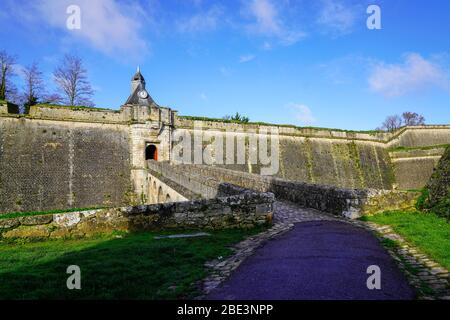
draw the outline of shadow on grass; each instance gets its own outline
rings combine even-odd
[[[102,238],[95,240],[57,240],[38,243],[0,245],[0,273],[0,299],[181,299],[193,297],[199,293],[195,283],[206,275],[204,265],[206,261],[231,254],[229,246],[242,240],[247,236],[261,231],[261,229],[253,230],[228,230],[213,232],[211,237],[203,238],[190,238],[154,240],[155,233],[143,233],[127,235],[120,239]],[[81,269],[81,290],[68,290],[66,286],[67,279],[70,275],[65,273],[68,265],[78,265]],[[83,241],[92,241],[88,247]]]

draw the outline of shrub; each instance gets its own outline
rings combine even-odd
[[[429,190],[426,188],[425,188],[421,190],[421,194],[417,200],[416,205],[415,204],[416,209],[422,211],[430,208],[429,199]]]
[[[432,212],[433,212],[440,216],[445,218],[450,221],[450,192],[446,197],[440,200],[436,205],[431,208]]]

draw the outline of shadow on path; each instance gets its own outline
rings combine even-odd
[[[241,265],[223,284],[208,295],[206,299],[245,299],[254,300],[258,299],[303,300],[327,300],[331,299],[346,300],[352,299],[363,300],[414,299],[415,293],[388,253],[383,248],[376,237],[367,231],[342,222],[330,221],[300,222],[289,232],[268,242],[245,261]],[[369,276],[366,272],[369,265],[378,265],[381,270],[381,290],[368,290],[366,283]]]

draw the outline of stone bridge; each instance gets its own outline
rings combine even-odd
[[[272,192],[278,200],[285,200],[295,203],[301,207],[313,209],[352,219],[381,210],[392,210],[412,207],[418,194],[414,192],[379,190],[349,189],[332,186],[313,184],[285,180],[283,179],[235,171],[220,167],[201,165],[171,164],[167,161],[158,162],[150,159],[147,163],[149,184],[147,198],[152,203],[201,199],[211,199],[221,196],[221,184],[226,183],[257,192]]]
[[[149,173],[148,176],[148,188],[147,201],[144,201],[152,204],[161,203],[165,203],[185,201],[190,200],[175,190],[176,187],[171,187],[166,183],[162,181],[158,178]]]

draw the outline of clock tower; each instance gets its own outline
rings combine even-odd
[[[149,199],[150,189],[148,178],[147,161],[151,160],[162,161],[170,161],[171,156],[171,141],[172,133],[175,129],[176,111],[169,108],[158,105],[152,98],[146,89],[146,81],[138,68],[131,80],[131,93],[124,105],[121,106],[122,113],[127,118],[130,123],[130,156],[132,181],[134,188],[138,200],[144,203]]]
[[[125,104],[127,105],[152,106],[156,104],[152,98],[151,98],[146,89],[146,84],[145,80],[140,71],[140,69],[138,66],[136,74],[132,77],[131,86],[131,94],[127,100]]]

